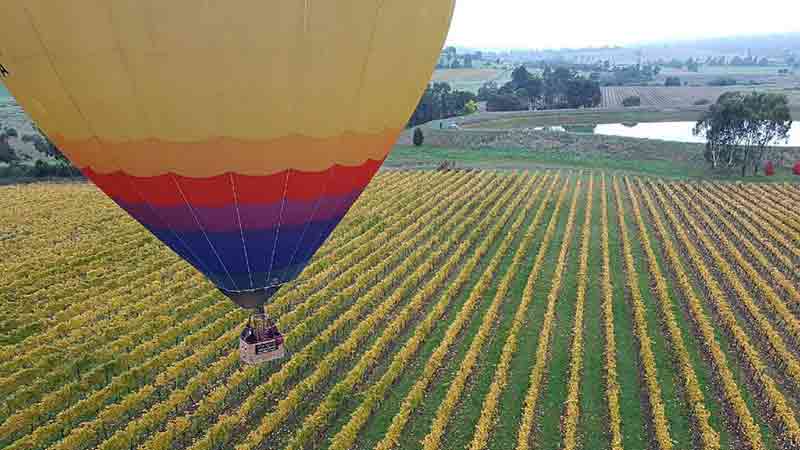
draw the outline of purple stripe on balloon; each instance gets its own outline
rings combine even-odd
[[[222,207],[190,207],[186,204],[168,207],[117,201],[118,204],[137,220],[149,227],[166,228],[176,231],[228,232],[240,230],[239,218],[241,218],[241,230],[260,230],[276,228],[280,221],[280,225],[302,225],[309,221],[326,221],[344,215],[361,194],[361,189],[343,196],[323,196],[316,200],[309,201],[287,200],[285,204],[275,203],[260,205],[247,204],[238,206],[238,215],[236,205],[232,204]]]
[[[150,231],[193,265],[207,275],[217,286],[227,290],[238,290],[260,288],[273,284],[278,284],[292,280],[322,244],[320,240],[306,241],[303,237],[313,230],[316,235],[322,232],[329,234],[342,217],[334,217],[329,220],[293,226],[282,226],[278,229],[246,230],[243,234],[239,230],[227,232],[173,231],[153,228]],[[177,252],[184,245],[191,250],[191,254]],[[243,238],[246,245],[248,257],[246,259]],[[282,239],[274,239],[277,232]]]

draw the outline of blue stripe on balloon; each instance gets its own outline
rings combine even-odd
[[[147,226],[149,230],[180,256],[206,275],[212,282],[222,289],[234,291],[265,287],[269,285],[288,282],[299,274],[317,250],[325,241],[343,217],[338,217],[331,220],[310,222],[302,225],[283,226],[270,229],[221,232],[174,231]],[[247,258],[245,258],[245,245],[247,250]]]

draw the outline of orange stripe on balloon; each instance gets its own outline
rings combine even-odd
[[[296,135],[261,141],[250,141],[227,137],[219,137],[197,142],[167,142],[156,139],[122,142],[107,141],[100,139],[85,139],[73,140],[56,134],[52,139],[77,167],[91,168],[97,174],[120,172],[139,177],[150,177],[169,173],[189,177],[211,177],[231,172],[242,175],[263,176],[277,173],[290,169],[312,172],[325,170],[334,165],[347,166],[362,166],[366,160],[380,161],[384,159],[396,141],[400,130],[392,130],[376,134],[363,134],[347,133],[337,137],[319,138]]]

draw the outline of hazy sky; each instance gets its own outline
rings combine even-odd
[[[457,4],[448,40],[449,45],[491,48],[547,48],[601,46],[659,40],[800,31],[800,0],[760,0],[756,1],[736,0],[592,0],[456,0]]]

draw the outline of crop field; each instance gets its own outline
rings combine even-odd
[[[800,82],[800,77],[795,71],[788,67],[774,66],[711,66],[703,65],[698,72],[691,72],[687,70],[663,67],[656,81],[662,85],[668,76],[678,76],[683,81],[687,82],[691,85],[703,86],[712,81],[722,77],[735,79],[743,85],[753,82],[761,84],[791,85]],[[781,69],[790,69],[791,73],[783,74],[777,73]]]
[[[602,108],[621,108],[623,99],[630,96],[638,96],[641,100],[641,107],[681,107],[692,106],[696,101],[705,99],[712,103],[726,91],[735,90],[729,87],[685,87],[633,86],[617,86],[613,87],[602,87]]]
[[[247,316],[89,184],[41,184],[0,186],[0,448],[17,450],[56,449],[426,449],[798,449],[800,439],[800,185],[692,183],[620,176],[612,172],[540,171],[388,171],[380,173],[302,275],[267,306],[287,338],[288,358],[260,366],[240,366],[236,341]]]
[[[712,104],[724,93],[730,91],[766,91],[785,94],[793,105],[800,104],[800,92],[792,88],[771,86],[756,86],[701,87],[689,86],[674,87],[654,86],[615,86],[611,87],[601,87],[602,95],[601,108],[618,108],[623,107],[622,102],[627,96],[640,96],[642,107],[682,108],[694,106],[698,100],[707,100]]]
[[[496,81],[500,87],[511,79],[511,70],[491,68],[464,68],[462,69],[438,69],[433,73],[431,82],[448,82],[454,90],[465,90],[477,93],[478,89],[485,83],[489,81]]]

